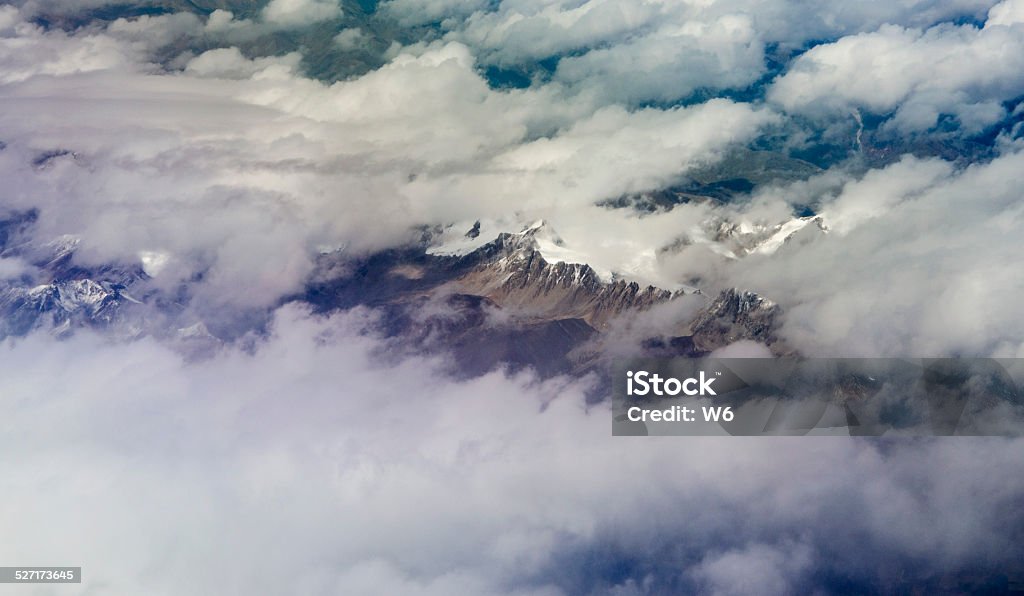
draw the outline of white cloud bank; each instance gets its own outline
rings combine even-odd
[[[338,0],[272,0],[262,10],[261,15],[264,21],[272,25],[277,25],[289,27],[300,27],[335,18],[340,17],[342,13]]]
[[[198,304],[264,308],[301,289],[320,249],[343,246],[351,252],[377,250],[407,241],[414,225],[489,220],[525,223],[543,218],[593,266],[673,288],[698,276],[712,292],[718,284],[752,288],[781,303],[788,312],[784,334],[803,348],[862,354],[936,355],[954,353],[1021,355],[1020,310],[1005,299],[1021,290],[1016,277],[1006,272],[1021,232],[1011,190],[1021,184],[1018,151],[1008,141],[996,162],[961,173],[942,163],[910,161],[854,182],[841,168],[755,201],[755,208],[693,204],[640,218],[630,211],[594,207],[601,200],[671,184],[693,167],[714,163],[726,151],[785,121],[769,107],[718,99],[684,108],[640,109],[606,104],[608,97],[559,81],[520,90],[492,90],[478,71],[477,46],[445,41],[407,49],[381,68],[358,78],[327,85],[298,74],[299,53],[250,59],[234,48],[214,49],[190,58],[180,73],[164,73],[148,62],[153,48],[185,30],[229,26],[235,17],[217,12],[205,24],[185,14],[120,21],[70,34],[39,29],[7,9],[0,44],[0,94],[1,174],[8,182],[1,198],[7,208],[42,208],[38,232],[42,239],[69,233],[81,237],[82,263],[136,262],[140,254],[165,254],[168,264],[152,283],[166,290],[202,274],[194,295]],[[811,49],[774,86],[769,95],[790,110],[800,102],[783,94],[815,60],[839,56],[848,45],[895,39],[887,72],[867,69],[821,81],[832,70],[822,67],[799,89],[857,107],[860,100],[912,114],[925,98],[958,97],[961,116],[984,114],[978,107],[1014,91],[1013,55],[993,60],[993,69],[971,68],[960,77],[920,77],[927,69],[907,68],[935,52],[940,64],[963,65],[957,50],[1001,56],[994,40],[1021,38],[1013,3],[994,6],[985,28],[946,25],[924,31],[890,26]],[[784,219],[798,202],[819,204],[834,234],[812,246],[731,265],[698,244],[674,253],[658,253],[712,217]],[[779,35],[757,11],[743,17],[718,16],[725,56],[732,56],[734,33],[753,44]],[[640,27],[661,5],[560,7],[552,22],[585,23],[609,11],[630,10],[627,26]],[[597,69],[579,76],[580,85],[617,76],[617,58],[601,49],[562,62],[566,67],[589,64]],[[695,47],[717,48],[705,23],[676,24],[677,32],[699,34]],[[850,18],[842,27],[864,27],[899,13],[880,11]],[[37,154],[58,149],[75,151],[43,168],[30,166]],[[602,18],[595,22],[617,36],[621,19]],[[977,10],[978,6],[949,4],[935,15]],[[639,82],[685,84],[665,74]],[[642,36],[606,50],[653,42]],[[498,18],[513,8],[468,19]]]
[[[814,47],[797,59],[787,72],[772,85],[767,97],[789,110],[810,112],[843,111],[859,108],[882,114],[895,113],[889,125],[901,132],[923,131],[934,127],[942,114],[954,114],[968,132],[977,132],[1004,119],[1007,114],[1001,103],[1024,94],[1024,19],[1015,0],[994,6],[984,27],[942,25],[924,30],[888,24],[877,31],[842,38],[835,42]]]
[[[208,361],[189,364],[151,340],[117,345],[85,333],[62,343],[41,335],[0,345],[0,395],[4,396],[1,530],[0,559],[82,564],[85,592],[168,594],[197,593],[514,594],[793,593],[831,581],[869,591],[883,581],[937,581],[983,569],[1011,572],[1020,561],[1018,498],[1024,491],[1024,442],[1002,440],[945,440],[887,445],[844,439],[688,439],[676,446],[657,439],[611,437],[609,408],[584,404],[584,383],[492,374],[465,383],[444,379],[435,360],[380,358],[387,345],[364,331],[366,312],[316,319],[294,307],[278,311],[272,337],[249,353],[231,349]]]
[[[382,11],[406,25],[440,22],[448,40],[463,42],[475,50],[483,63],[508,67],[527,66],[536,60],[560,58],[553,76],[554,80],[614,102],[673,102],[703,90],[745,89],[768,72],[769,52],[784,57],[813,41],[872,31],[888,23],[898,23],[922,28],[958,18],[982,18],[994,2],[983,0],[932,2],[919,0],[851,2],[837,1],[807,3],[782,0],[753,3],[729,0],[712,2],[691,1],[669,2],[659,0],[509,1],[495,3],[391,0],[382,5]]]
[[[927,357],[960,354],[1024,358],[1022,312],[1016,298],[1024,289],[1024,280],[1014,267],[1024,229],[1019,191],[1024,181],[1024,151],[1010,151],[987,164],[977,164],[961,170],[942,160],[905,158],[890,167],[836,180],[834,172],[822,175],[819,180],[759,192],[741,221],[756,222],[763,212],[789,211],[789,201],[801,203],[809,187],[820,200],[818,207],[829,234],[807,233],[770,255],[754,255],[736,263],[709,255],[699,259],[680,257],[676,267],[699,272],[724,284],[740,284],[777,298],[785,307],[783,335],[805,353],[855,357],[902,356]]]
[[[0,88],[0,129],[8,148],[0,154],[0,172],[11,182],[2,198],[7,208],[40,208],[39,237],[73,234],[83,239],[78,257],[83,263],[135,262],[139,253],[169,254],[176,266],[165,269],[155,283],[167,289],[203,274],[199,297],[206,302],[262,308],[301,288],[321,247],[345,245],[353,252],[383,248],[407,241],[414,226],[507,215],[512,204],[525,221],[545,217],[577,222],[579,210],[599,211],[592,203],[628,191],[659,187],[691,167],[713,161],[730,145],[747,141],[774,118],[770,111],[723,100],[672,110],[605,108],[585,97],[567,97],[557,88],[497,91],[487,86],[468,47],[458,43],[436,44],[415,54],[401,53],[385,66],[360,78],[328,85],[297,75],[299,54],[249,59],[236,48],[213,49],[189,59],[182,72],[169,74],[147,65],[147,30],[171,27],[180,17],[155,17],[151,20],[117,21],[106,30],[70,35],[25,26],[0,41],[0,63],[19,64],[4,71],[13,84]],[[111,58],[77,60],[74,52],[54,53],[62,44],[110,48]],[[63,147],[74,151],[76,158],[58,159],[44,169],[30,167],[35,155]],[[47,60],[51,54],[65,61],[53,67]]]

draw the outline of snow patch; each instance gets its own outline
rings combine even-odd
[[[811,216],[792,220],[781,225],[778,230],[771,236],[760,244],[753,252],[763,254],[772,254],[778,250],[785,242],[789,237],[805,227],[814,220]]]

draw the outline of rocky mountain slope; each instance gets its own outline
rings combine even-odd
[[[754,340],[780,349],[774,328],[780,309],[776,304],[752,292],[728,289],[715,298],[691,323],[691,331],[695,346],[702,351],[709,351],[745,339]]]
[[[548,261],[541,252],[537,238],[542,226],[536,224],[518,233],[505,233],[473,250],[454,254],[430,254],[421,247],[377,253],[352,264],[342,254],[322,255],[321,269],[328,273],[302,298],[324,311],[364,304],[387,313],[384,324],[390,333],[411,342],[419,349],[453,350],[459,367],[476,373],[503,364],[533,367],[543,374],[587,370],[602,359],[602,335],[614,332],[612,323],[644,314],[647,310],[693,294],[674,292],[621,279],[604,280],[587,264]],[[780,352],[785,350],[774,333],[779,307],[754,293],[729,289],[710,299],[696,292],[707,303],[694,318],[674,321],[658,334],[635,338],[637,355],[700,355],[742,339],[758,341]]]
[[[477,375],[502,365],[533,368],[543,376],[583,372],[601,361],[602,336],[615,333],[615,324],[685,297],[707,301],[697,316],[672,322],[656,333],[634,338],[638,355],[699,355],[744,338],[778,346],[774,326],[780,308],[755,294],[731,289],[709,299],[697,293],[672,292],[624,279],[604,279],[587,264],[548,261],[541,249],[540,234],[551,232],[538,224],[516,233],[503,233],[474,249],[454,254],[432,254],[426,242],[353,259],[342,251],[324,254],[304,293],[286,299],[305,302],[324,313],[365,305],[380,313],[380,330],[393,341],[395,352],[448,354],[455,374]],[[81,328],[98,329],[125,340],[150,334],[207,348],[232,337],[217,338],[212,324],[179,316],[187,310],[188,290],[172,297],[152,288],[142,264],[85,267],[75,261],[78,240],[66,236],[41,245],[26,240],[37,215],[29,211],[0,218],[0,258],[25,264],[23,272],[0,281],[0,337],[24,335],[40,328],[62,336]]]
[[[550,263],[542,255],[535,237],[540,227],[534,226],[516,234],[502,233],[497,239],[471,254],[469,258],[479,262],[471,270],[454,281],[454,286],[467,293],[485,296],[507,309],[515,310],[527,317],[552,318],[578,317],[596,329],[604,329],[610,319],[627,312],[643,310],[672,298],[673,293],[651,286],[641,287],[638,283],[619,279],[604,283],[590,266],[585,264],[560,262]]]

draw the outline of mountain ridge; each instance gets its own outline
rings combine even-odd
[[[315,312],[324,314],[367,305],[382,313],[380,329],[387,337],[406,342],[404,350],[454,354],[454,367],[460,375],[481,374],[500,366],[529,367],[546,376],[591,370],[601,357],[601,337],[617,332],[616,322],[638,316],[684,297],[700,296],[707,304],[693,317],[676,320],[652,334],[635,338],[637,354],[700,355],[742,339],[754,340],[784,353],[775,329],[780,307],[754,293],[730,288],[711,298],[698,291],[671,291],[621,278],[604,279],[589,264],[547,260],[542,252],[538,233],[554,234],[541,222],[516,233],[503,233],[463,255],[429,254],[429,241],[354,258],[343,250],[321,254],[304,292],[280,301],[308,303]],[[0,221],[0,255],[24,259],[35,271],[0,283],[0,336],[21,336],[42,328],[62,337],[84,327],[108,332],[127,340],[152,335],[209,349],[229,341],[206,321],[175,317],[186,310],[188,291],[180,297],[164,295],[152,288],[142,264],[85,267],[75,262],[78,240],[69,236],[39,245],[19,240],[35,217],[23,214]]]

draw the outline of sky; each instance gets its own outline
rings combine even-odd
[[[1022,441],[961,438],[907,442],[794,438],[765,440],[611,438],[607,407],[586,402],[589,378],[537,380],[528,371],[457,380],[447,377],[444,356],[381,357],[398,349],[375,331],[372,309],[317,315],[287,300],[303,290],[324,251],[361,255],[408,244],[427,228],[514,231],[543,218],[578,257],[601,271],[669,288],[696,283],[709,294],[732,287],[755,291],[783,307],[779,336],[802,352],[833,356],[1024,356],[1023,277],[1016,265],[1023,234],[1024,3],[1020,0],[754,1],[585,0],[573,2],[409,0],[382,1],[373,14],[329,0],[206,3],[217,11],[109,14],[111,1],[26,0],[0,4],[0,214],[38,210],[31,241],[78,237],[77,264],[146,266],[149,290],[172,293],[184,285],[191,297],[180,325],[241,312],[263,313],[270,325],[197,362],[152,338],[124,343],[87,331],[59,340],[43,331],[0,344],[3,474],[0,526],[0,559],[83,564],[83,593],[301,593],[662,594],[682,590],[719,595],[864,590],[905,580],[940,583],[1013,570],[1020,560]],[[606,202],[678,185],[750,148],[812,163],[812,175],[764,182],[730,202],[688,202],[650,213]],[[711,222],[766,228],[791,221],[810,208],[828,233],[803,233],[773,252],[735,259],[700,241]],[[0,258],[0,280],[31,278],[39,273],[18,257]],[[319,76],[321,57],[346,65],[345,76]]]

